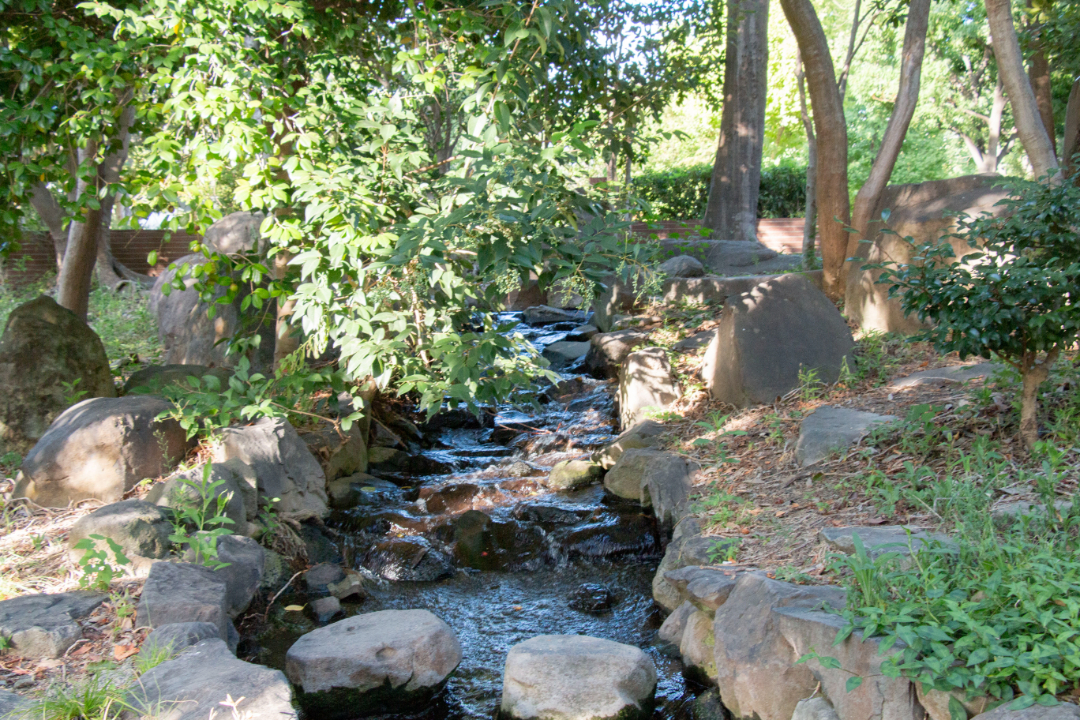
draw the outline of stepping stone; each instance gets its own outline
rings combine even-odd
[[[1071,703],[1064,703],[1051,707],[1042,706],[1037,704],[1022,710],[1010,710],[1007,702],[988,712],[977,715],[971,720],[1080,720],[1080,707]]]
[[[833,550],[851,555],[855,553],[854,534],[858,534],[869,556],[873,559],[890,552],[896,552],[902,555],[909,555],[912,549],[917,552],[935,541],[947,548],[955,548],[955,543],[946,535],[939,533],[929,533],[917,528],[907,528],[903,526],[879,526],[877,527],[855,527],[825,528],[819,531],[818,538],[823,541]],[[910,529],[910,550],[909,546],[908,529]]]
[[[680,353],[687,353],[694,352],[710,344],[715,333],[715,330],[704,330],[679,341],[672,346],[673,350]]]
[[[1034,501],[1015,501],[1006,503],[1000,503],[992,507],[991,511],[993,519],[1013,519],[1023,516],[1030,516],[1045,515],[1045,506],[1042,502]],[[1055,509],[1059,512],[1063,512],[1072,506],[1072,501],[1060,500],[1054,503]]]
[[[137,611],[136,626],[156,628],[173,623],[207,622],[217,627],[220,639],[228,639],[231,624],[228,612],[229,596],[226,580],[207,567],[186,563],[156,562],[152,567],[143,589]]]
[[[887,386],[889,390],[894,391],[923,386],[943,387],[989,376],[1002,367],[998,364],[986,362],[973,365],[953,366],[917,372],[903,378],[894,381]]]
[[[633,720],[650,717],[657,678],[654,662],[641,649],[609,640],[579,635],[546,635],[533,638],[510,648],[505,664],[500,712],[503,717],[519,720],[564,720],[578,718],[594,720]]]
[[[286,674],[300,690],[298,700],[308,717],[324,720],[355,717],[392,707],[397,712],[423,708],[432,701],[461,661],[462,651],[458,639],[447,624],[427,610],[386,610],[354,616],[308,633],[297,640],[286,653]]]
[[[284,674],[280,671],[242,661],[233,656],[226,644],[221,639],[208,639],[193,645],[175,659],[167,661],[143,674],[127,698],[127,703],[136,715],[171,720],[205,720],[209,717],[222,718],[240,717],[255,720],[295,720],[297,716],[292,704],[292,690]],[[230,698],[238,703],[235,714],[223,704]]]
[[[819,408],[806,417],[800,425],[800,433],[795,452],[796,458],[802,467],[806,467],[825,459],[835,452],[846,449],[860,441],[874,425],[895,421],[898,417],[890,415],[882,415],[845,408],[826,406]]]
[[[65,593],[29,595],[0,602],[0,636],[7,639],[14,654],[27,658],[59,658],[83,635],[78,621],[88,616],[107,599],[107,595],[83,591]]]

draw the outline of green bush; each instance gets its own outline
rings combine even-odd
[[[712,172],[712,165],[702,164],[693,167],[646,174],[633,179],[632,184],[637,195],[651,205],[653,219],[686,220],[701,218],[704,214]],[[786,165],[763,169],[757,215],[762,218],[802,217],[805,213],[806,168]]]

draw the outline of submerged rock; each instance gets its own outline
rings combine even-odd
[[[394,712],[413,711],[422,708],[433,700],[461,661],[462,653],[460,643],[448,625],[428,610],[387,610],[350,617],[304,635],[291,646],[286,655],[286,674],[300,690],[298,701],[309,717],[330,720],[355,717],[392,708]]]
[[[639,648],[607,640],[580,635],[546,635],[533,638],[512,647],[506,657],[500,712],[503,717],[519,720],[564,720],[568,718],[587,718],[591,720],[634,720],[650,717],[657,680],[656,670],[652,660]]]
[[[430,582],[452,576],[454,572],[453,565],[447,556],[434,548],[425,537],[403,537],[387,539],[373,546],[364,559],[364,565],[378,575],[387,580],[409,582]]]
[[[605,586],[593,583],[585,583],[571,594],[569,606],[573,609],[583,612],[595,614],[608,611],[616,604],[616,599],[613,593]]]

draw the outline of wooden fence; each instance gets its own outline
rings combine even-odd
[[[163,230],[112,230],[111,237],[113,254],[123,264],[135,271],[156,276],[173,261],[189,253],[189,244],[199,237],[185,234],[173,234],[167,241]],[[23,238],[21,249],[8,258],[4,266],[7,282],[25,284],[37,281],[57,271],[52,240],[44,233],[28,233]],[[768,247],[780,253],[796,254],[801,253],[803,218],[785,219],[762,219],[758,221],[759,240]],[[699,221],[668,221],[650,224],[638,223],[632,226],[633,232],[645,235],[655,234],[662,240],[677,234],[681,236],[698,236]],[[157,263],[153,268],[146,262],[150,251],[158,251]]]

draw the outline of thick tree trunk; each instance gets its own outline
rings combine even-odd
[[[1036,179],[1048,176],[1059,179],[1060,175],[1057,159],[1042,121],[1031,85],[1026,74],[1012,16],[1010,0],[985,0],[988,22],[999,73],[1011,105],[1015,124],[1021,141],[1031,163]]]
[[[101,208],[86,208],[81,220],[70,222],[65,255],[58,281],[57,302],[85,321],[87,317],[89,293],[97,252],[98,240],[101,224]],[[89,181],[80,178],[77,182],[77,191],[80,199],[88,193],[98,194],[100,180],[95,169]],[[97,142],[88,140],[87,147],[79,151],[80,164],[95,157],[97,150]]]
[[[796,76],[799,93],[800,105],[800,114],[807,140],[808,148],[808,161],[807,165],[805,214],[803,231],[802,254],[808,264],[814,256],[816,209],[817,144],[806,96],[805,75],[801,55],[797,50],[796,59]]]
[[[1067,105],[1062,142],[1062,160],[1068,176],[1072,177],[1077,170],[1074,155],[1080,151],[1080,78],[1072,86]]]
[[[767,93],[768,47],[768,0],[729,0],[724,86],[724,99],[720,135],[703,224],[712,230],[712,236],[721,239],[756,240],[757,210],[760,185]]]
[[[818,147],[818,160],[816,186],[819,218],[819,244],[823,266],[825,292],[834,300],[843,296],[842,271],[848,245],[846,227],[850,221],[850,203],[848,191],[847,166],[848,145],[844,113],[827,39],[810,0],[781,0],[781,6],[796,38],[805,65]]]
[[[1051,148],[1056,152],[1056,136],[1049,63],[1041,46],[1031,56],[1029,77],[1039,113],[1043,126],[1046,131]]]
[[[1055,348],[1048,352],[1047,357],[1042,362],[1038,361],[1036,352],[1027,352],[1021,360],[1022,391],[1020,435],[1025,446],[1030,452],[1038,440],[1038,391],[1041,384],[1048,378],[1050,369],[1055,362],[1059,354],[1059,350]]]
[[[919,99],[921,70],[924,55],[931,0],[911,0],[908,15],[902,54],[899,87],[894,106],[881,143],[867,179],[857,194],[854,204],[852,226],[855,232],[850,239],[854,246],[848,248],[849,254],[853,256],[860,240],[865,239],[869,224],[874,220],[872,216],[891,177]]]

